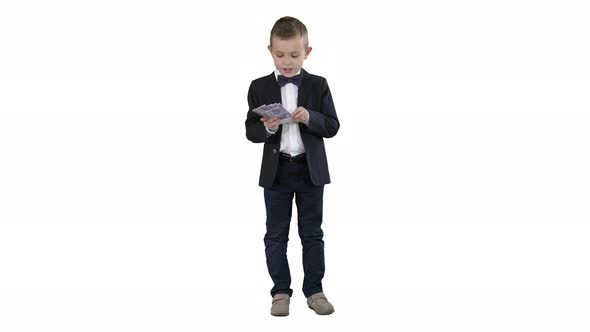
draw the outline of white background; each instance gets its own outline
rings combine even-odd
[[[590,129],[590,12],[583,1],[365,1],[350,3],[339,1],[2,1],[0,5],[0,331],[307,331],[311,330],[424,331],[588,331],[590,306]],[[266,48],[272,24],[283,15],[296,16],[307,25],[313,50],[303,68],[328,79],[341,123],[340,133],[326,142],[332,181],[325,189],[324,222],[326,261],[325,292],[337,310],[332,316],[320,317],[307,308],[301,289],[303,276],[296,222],[292,222],[289,250],[294,292],[290,317],[276,318],[269,315],[271,281],[266,270],[263,241],[265,216],[262,188],[257,185],[263,145],[250,143],[245,137],[246,95],[250,80],[272,73],[273,62]]]

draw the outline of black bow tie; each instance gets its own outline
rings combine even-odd
[[[278,83],[280,87],[283,87],[284,86],[288,83],[292,83],[298,86],[300,86],[302,82],[302,76],[303,75],[299,74],[292,77],[286,77],[282,75],[278,75]]]

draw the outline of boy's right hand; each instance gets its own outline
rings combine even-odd
[[[279,119],[275,117],[274,118],[270,118],[262,117],[260,120],[263,122],[265,127],[271,131],[275,131],[278,129],[279,123]]]

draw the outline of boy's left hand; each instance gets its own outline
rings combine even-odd
[[[300,106],[292,113],[292,120],[297,123],[308,123],[309,119],[309,113],[305,108]]]

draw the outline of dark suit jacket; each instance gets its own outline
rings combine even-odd
[[[301,68],[302,83],[298,90],[298,106],[304,107],[310,114],[308,125],[300,123],[299,127],[312,183],[317,186],[330,183],[330,177],[323,138],[329,138],[336,135],[340,126],[330,91],[326,79],[309,73]],[[278,163],[282,130],[282,124],[274,135],[268,136],[264,124],[260,120],[261,116],[251,111],[264,104],[281,103],[281,92],[274,73],[257,79],[251,82],[248,94],[249,109],[245,123],[247,139],[255,143],[264,143],[264,149],[259,182],[260,186],[267,188],[271,187],[275,179]]]

